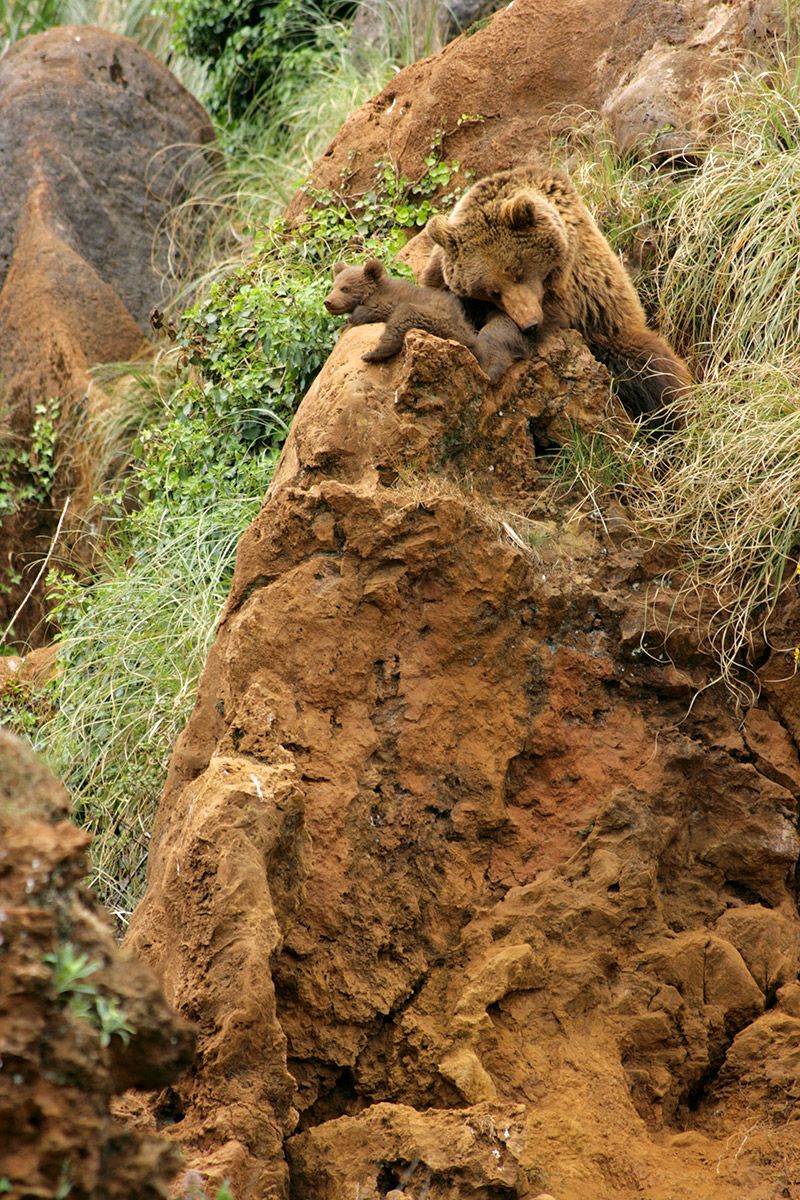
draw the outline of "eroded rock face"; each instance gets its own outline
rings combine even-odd
[[[68,802],[65,792],[20,742],[0,730],[0,1144],[0,1172],[10,1196],[69,1196],[113,1200],[163,1196],[181,1161],[174,1147],[160,1138],[130,1130],[110,1118],[111,1098],[129,1088],[160,1089],[175,1079],[192,1059],[194,1039],[192,1028],[167,1006],[150,970],[144,964],[121,958],[107,917],[80,882],[86,872],[85,851],[89,838],[68,821]],[[115,1016],[130,1028],[126,1037],[120,1034]]]
[[[0,628],[14,611],[30,585],[31,578],[12,583],[29,560],[42,559],[67,495],[74,494],[68,529],[80,515],[81,451],[68,446],[69,432],[87,402],[88,368],[97,363],[129,360],[142,349],[150,309],[163,301],[170,242],[163,222],[171,204],[184,198],[205,169],[214,131],[200,106],[155,58],[128,39],[91,27],[67,26],[21,40],[0,61],[0,377],[0,459],[4,479],[13,485],[9,502],[0,509],[0,540],[3,546]],[[38,406],[52,403],[57,430],[55,479],[45,479],[28,469],[19,460],[28,451]],[[24,638],[42,616],[35,596],[15,626],[17,638]]]
[[[770,1115],[769,1098],[793,1063],[798,922],[794,888],[800,767],[775,709],[758,709],[781,730],[775,754],[762,720],[758,756],[752,754],[724,695],[708,689],[688,708],[707,671],[692,629],[668,639],[672,662],[645,635],[646,583],[667,570],[668,559],[631,539],[622,510],[604,512],[596,527],[564,525],[565,508],[547,481],[550,450],[568,436],[570,416],[585,430],[610,419],[608,377],[572,332],[555,339],[546,356],[516,366],[492,389],[465,348],[411,332],[403,355],[378,368],[361,363],[379,329],[347,330],[301,407],[261,514],[241,542],[234,581],[190,722],[176,749],[154,833],[148,893],[134,916],[128,944],[158,969],[170,999],[201,1022],[199,1066],[171,1094],[174,1136],[211,1180],[228,1176],[236,1196],[416,1197],[555,1195],[560,1200],[603,1200],[628,1195],[699,1197],[773,1199],[774,1175],[741,1141],[742,1108],[703,1110],[707,1096],[755,1077],[748,1030],[790,1057],[754,1087],[754,1112],[787,1159],[799,1162],[797,1134]],[[783,1024],[768,1025],[776,995],[786,996]]]
[[[312,189],[329,188],[356,199],[374,183],[376,162],[392,162],[409,180],[423,176],[432,145],[442,143],[444,157],[468,165],[475,178],[519,164],[533,154],[548,154],[552,132],[577,121],[584,110],[602,113],[621,147],[658,157],[679,154],[702,134],[710,114],[703,102],[704,88],[743,63],[783,27],[780,0],[572,0],[554,4],[547,0],[515,0],[476,32],[464,34],[435,55],[400,72],[381,93],[350,116],[310,176]],[[288,211],[296,215],[306,202],[301,192]]]

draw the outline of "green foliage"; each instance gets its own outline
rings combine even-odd
[[[218,116],[239,121],[255,103],[264,104],[274,100],[276,88],[286,87],[288,79],[301,79],[308,61],[301,52],[313,47],[329,23],[353,13],[353,0],[239,0],[173,0],[175,45],[179,52],[199,62],[209,73],[208,108]]]
[[[99,961],[90,960],[88,955],[75,949],[71,943],[63,943],[57,951],[44,955],[44,962],[53,967],[53,981],[57,996],[96,995],[96,987],[86,982],[90,976],[100,969],[102,965]]]
[[[62,0],[36,0],[32,3],[28,0],[0,0],[0,52],[24,36],[41,32],[52,26],[62,23],[65,6]]]
[[[209,1200],[209,1195],[207,1183],[203,1176],[197,1171],[189,1170],[183,1178],[181,1196],[182,1200]],[[214,1200],[234,1200],[232,1191],[228,1180],[224,1180],[214,1193]]]
[[[110,532],[104,557],[91,586],[62,574],[51,580],[54,616],[61,626],[60,661],[64,671],[49,685],[54,715],[38,729],[33,740],[72,793],[76,820],[93,835],[94,887],[103,901],[124,925],[143,889],[150,831],[169,755],[192,704],[196,683],[213,635],[214,623],[229,586],[237,540],[256,512],[273,467],[276,448],[244,458],[239,472],[231,449],[203,475],[205,452],[195,454],[196,446],[211,437],[207,426],[189,419],[178,432],[178,449],[162,440],[143,466],[152,483],[159,460],[170,471],[181,458],[188,473],[186,497],[177,488],[148,500],[137,513],[119,517]]]
[[[688,177],[678,199],[662,214],[667,256],[661,286],[661,306],[669,315],[669,332],[682,344],[695,347],[703,356],[712,354],[716,363],[743,361],[778,361],[790,353],[798,367],[800,292],[800,159],[800,60],[785,61],[769,73],[736,77],[720,101],[719,136],[705,154],[699,169]]]
[[[441,134],[426,161],[426,173],[415,182],[399,176],[390,164],[377,164],[377,184],[356,202],[349,204],[329,191],[308,196],[313,201],[298,225],[289,231],[280,218],[256,238],[253,261],[212,285],[207,300],[185,313],[177,343],[199,375],[180,392],[181,420],[196,418],[212,436],[212,442],[199,438],[193,453],[221,455],[231,447],[237,456],[243,446],[254,450],[282,442],[298,404],[332,348],[339,326],[326,312],[322,302],[330,286],[332,261],[345,257],[362,259],[372,254],[388,260],[403,246],[409,231],[423,226],[433,211],[433,194],[450,187],[459,164],[443,162],[440,155]],[[201,475],[186,458],[191,443],[173,426],[164,431],[143,434],[143,444],[156,440],[172,448],[170,462],[159,456],[154,479],[146,467],[142,477],[147,496],[158,490],[185,498],[192,479],[205,491],[208,477],[204,468]],[[451,188],[438,203],[449,206],[457,195]]]
[[[72,1015],[80,1019],[89,1021],[99,1029],[101,1046],[108,1047],[112,1036],[118,1036],[126,1045],[135,1030],[127,1021],[117,1000],[101,995],[94,983],[87,982],[103,965],[98,961],[90,960],[88,954],[78,951],[70,942],[60,944],[57,951],[43,955],[43,961],[53,968],[53,981],[56,994],[66,1005]]]
[[[110,1043],[112,1036],[118,1036],[125,1046],[129,1043],[131,1035],[136,1032],[135,1028],[129,1024],[122,1009],[117,1000],[97,995],[94,1003],[96,1019],[100,1029],[100,1039],[102,1047],[107,1047]]]
[[[60,399],[52,398],[35,406],[35,415],[29,443],[19,445],[9,439],[0,446],[0,519],[27,504],[45,504],[49,498],[55,474],[55,456],[57,440],[57,423],[60,412]]]

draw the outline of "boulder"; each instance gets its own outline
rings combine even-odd
[[[0,593],[0,632],[27,592],[36,573],[31,564],[43,558],[68,495],[74,497],[65,529],[74,528],[81,516],[81,479],[91,499],[93,465],[74,430],[88,406],[89,369],[96,363],[130,360],[142,349],[150,310],[165,300],[172,249],[166,219],[172,205],[185,199],[208,166],[215,134],[201,107],[154,57],[128,39],[93,27],[66,26],[21,40],[0,61],[0,268],[0,462],[5,485],[0,496],[0,538],[4,547]],[[55,464],[42,472],[37,461],[36,422],[44,415],[53,422]],[[38,589],[18,617],[13,632],[22,641],[42,618]]]
[[[548,154],[552,136],[592,113],[603,117],[622,148],[660,158],[689,153],[707,127],[712,110],[703,103],[708,87],[740,65],[751,65],[755,55],[783,25],[781,0],[634,0],[569,0],[555,5],[546,0],[515,0],[473,31],[468,31],[436,54],[399,72],[381,92],[350,116],[311,173],[311,189],[329,189],[355,200],[375,183],[376,164],[393,163],[408,180],[423,176],[432,146],[441,145],[444,158],[457,161],[475,178],[516,165],[533,154]],[[289,217],[298,216],[308,199],[303,189],[290,205]]]

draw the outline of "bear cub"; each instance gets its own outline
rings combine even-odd
[[[401,351],[406,332],[414,327],[441,338],[456,340],[474,351],[478,333],[467,320],[461,302],[450,292],[416,285],[389,275],[379,260],[371,259],[359,266],[334,265],[334,285],[323,303],[328,312],[335,315],[350,313],[348,325],[386,322],[386,327],[374,349],[361,356],[365,362],[382,362]]]
[[[400,351],[407,331],[412,328],[422,329],[439,337],[458,341],[470,349],[491,381],[495,384],[513,362],[530,358],[532,345],[505,314],[496,311],[487,319],[482,313],[482,328],[478,330],[470,323],[461,303],[452,293],[431,287],[420,287],[389,275],[379,260],[371,259],[361,266],[349,267],[341,263],[334,264],[334,285],[324,302],[326,309],[335,316],[350,312],[349,326],[384,321],[387,327],[375,348],[361,357],[368,362],[383,361]]]

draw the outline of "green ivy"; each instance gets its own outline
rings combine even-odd
[[[61,407],[60,398],[51,398],[46,401],[37,404],[29,442],[25,445],[16,445],[10,441],[0,446],[0,520],[26,504],[43,504],[49,500],[56,471],[57,426]]]
[[[409,273],[392,259],[414,231],[424,226],[436,207],[449,207],[458,196],[454,183],[460,164],[441,160],[441,132],[425,161],[425,174],[413,181],[399,175],[392,165],[378,163],[376,185],[356,201],[349,201],[330,191],[309,193],[309,206],[299,223],[291,229],[280,219],[256,236],[253,261],[213,285],[207,299],[184,314],[177,341],[188,374],[171,403],[172,419],[165,428],[144,430],[138,442],[140,497],[149,502],[163,496],[182,508],[217,499],[235,485],[249,489],[272,468],[298,406],[333,347],[342,322],[327,313],[322,303],[331,285],[333,261],[344,258],[356,262],[373,255],[391,263],[394,272]],[[250,471],[245,456],[254,456]]]

